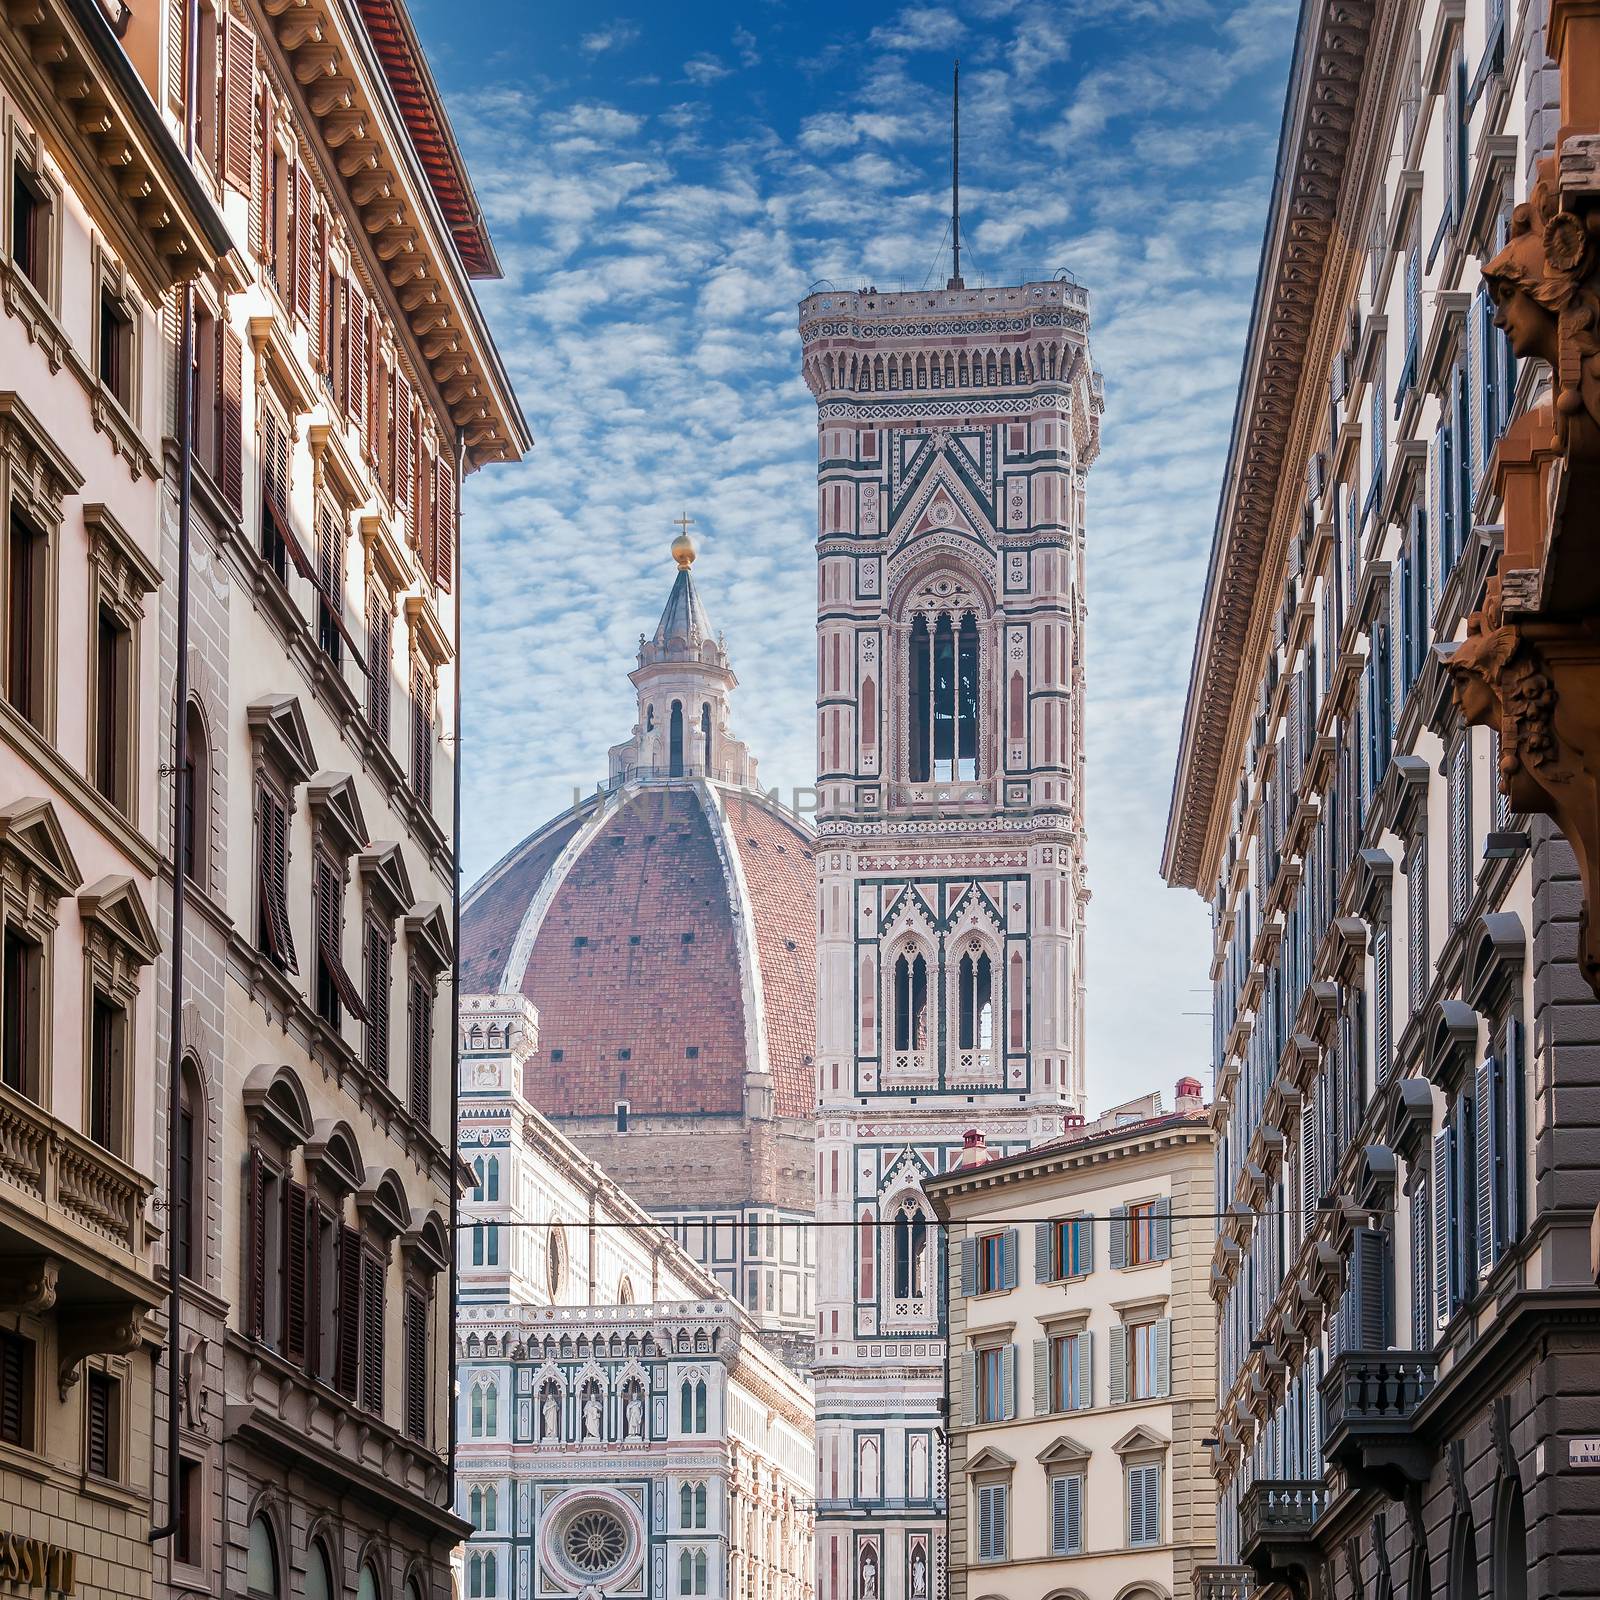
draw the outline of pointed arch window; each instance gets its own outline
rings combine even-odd
[[[680,777],[684,775],[684,717],[682,703],[678,701],[673,701],[670,708],[669,725],[669,777]]]
[[[685,1434],[705,1434],[708,1430],[708,1390],[706,1382],[703,1378],[685,1380],[681,1388],[680,1409],[680,1431]]]
[[[693,1483],[685,1482],[680,1486],[680,1528],[693,1530],[704,1529],[708,1526],[708,1506],[707,1485],[702,1482]]]
[[[895,1030],[895,1050],[926,1050],[928,1042],[928,1008],[927,961],[919,951],[909,950],[899,954],[894,966]]]
[[[710,776],[712,765],[712,721],[709,703],[703,703],[700,716],[700,725],[702,752],[701,759],[705,773]]]
[[[912,782],[972,781],[978,777],[978,712],[979,644],[976,620],[970,612],[956,619],[945,613],[918,616],[913,623],[909,641],[910,775]]]
[[[899,1209],[894,1223],[894,1292],[897,1299],[919,1299],[926,1294],[925,1265],[927,1238],[927,1218],[915,1201],[906,1200]]]
[[[987,952],[969,950],[961,956],[958,966],[959,1009],[958,1048],[989,1051],[993,1046],[993,979],[991,958]]]

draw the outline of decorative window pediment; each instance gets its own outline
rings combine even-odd
[[[1134,1455],[1164,1453],[1170,1448],[1171,1441],[1148,1427],[1141,1424],[1122,1437],[1113,1447],[1114,1452],[1125,1458]]]
[[[1427,1070],[1434,1082],[1452,1078],[1459,1072],[1470,1072],[1475,1063],[1477,1049],[1479,1016],[1473,1008],[1459,999],[1442,999],[1435,1005],[1428,1029]]]
[[[61,525],[64,499],[79,492],[85,480],[52,440],[48,431],[14,391],[0,391],[0,443],[4,448],[9,463],[8,485],[11,496],[43,527],[54,529]]]
[[[313,1135],[314,1125],[309,1102],[300,1080],[289,1067],[264,1062],[252,1070],[241,1093],[248,1117],[269,1130],[289,1148],[302,1144]]]
[[[317,774],[307,787],[307,803],[324,840],[343,857],[355,856],[368,842],[368,832],[353,779],[347,772],[325,771]]]
[[[308,1170],[326,1179],[334,1189],[343,1193],[351,1193],[360,1188],[364,1180],[365,1169],[355,1135],[349,1124],[341,1119],[326,1118],[317,1120],[312,1135],[305,1141],[304,1156]]]
[[[99,504],[90,504],[83,507],[83,517],[88,532],[91,559],[98,572],[100,599],[130,623],[144,615],[144,598],[160,586],[160,572],[106,507]]]
[[[400,1238],[401,1250],[415,1267],[431,1276],[447,1270],[449,1262],[448,1229],[437,1208],[412,1208],[410,1223]]]
[[[393,593],[403,592],[412,586],[416,576],[410,560],[403,547],[394,537],[385,519],[366,515],[359,520],[358,531],[365,553],[368,576],[376,578]]]
[[[357,853],[356,862],[374,907],[384,916],[393,919],[408,911],[416,902],[403,855],[398,844],[391,842],[378,842]]]
[[[1036,1456],[1039,1463],[1047,1468],[1060,1468],[1086,1466],[1091,1454],[1090,1448],[1069,1436],[1061,1435]]]
[[[21,887],[37,887],[52,905],[62,895],[73,893],[82,882],[82,875],[51,802],[35,797],[23,797],[0,808],[0,870],[11,876],[14,869],[20,869]]]
[[[87,931],[87,944],[92,961],[105,969],[112,992],[129,996],[138,988],[133,970],[152,963],[159,952],[160,944],[156,929],[132,879],[126,876],[106,876],[78,894],[78,906]]]
[[[1012,1473],[1017,1464],[1014,1458],[992,1446],[986,1446],[981,1449],[968,1461],[966,1471],[970,1477],[985,1473]]]
[[[315,389],[303,370],[279,319],[269,316],[250,318],[248,325],[248,334],[256,357],[258,380],[265,377],[292,418],[310,412],[316,403]]]
[[[314,486],[319,496],[326,493],[338,502],[347,514],[364,503],[368,496],[360,471],[343,442],[338,429],[328,424],[318,423],[308,427],[308,441],[313,460]]]
[[[409,595],[405,601],[405,614],[413,653],[421,653],[435,670],[451,661],[453,653],[450,642],[443,630],[431,605],[419,595]]]
[[[400,1176],[391,1168],[367,1167],[363,1185],[355,1193],[357,1212],[387,1238],[403,1236],[410,1225],[411,1211]]]
[[[413,954],[419,957],[432,976],[436,976],[448,969],[454,956],[449,924],[439,903],[430,901],[416,903],[405,917],[405,931]]]
[[[263,753],[293,783],[307,782],[318,768],[306,721],[297,698],[291,695],[271,695],[252,701],[247,708],[247,722]]]
[[[1520,979],[1527,957],[1527,937],[1520,917],[1515,912],[1491,912],[1480,918],[1468,954],[1464,993],[1466,999],[1478,1013],[1489,1015],[1497,1009],[1504,997]]]

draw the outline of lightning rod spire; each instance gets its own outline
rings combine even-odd
[[[961,274],[960,197],[959,180],[960,141],[959,118],[959,59],[954,62],[952,119],[952,214],[951,227],[953,258],[953,273],[947,285],[948,290],[965,288]]]

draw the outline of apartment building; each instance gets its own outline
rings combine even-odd
[[[169,1443],[166,1364],[158,1380],[155,1498],[175,1514],[176,1534],[157,1549],[161,1593],[439,1600],[450,1592],[449,1554],[466,1529],[451,1507],[451,1234],[454,1212],[452,1025],[459,490],[464,474],[522,453],[528,435],[473,296],[472,280],[497,271],[468,178],[402,0],[296,4],[165,0],[135,9],[127,43],[236,244],[224,271],[198,278],[190,305],[168,298],[159,348],[167,491],[161,564],[190,582],[162,590],[159,747],[179,778],[162,813],[161,858],[179,864],[161,892],[163,1041],[178,1035],[176,1145],[158,1136],[157,1160],[183,1220],[176,1444]]]
[[[150,1594],[152,1361],[168,1220],[156,1206],[157,920],[161,794],[158,696],[162,405],[161,310],[179,282],[215,265],[230,247],[222,220],[131,66],[106,12],[92,0],[42,0],[0,18],[0,516],[0,1341],[0,1583],[97,1599]]]
[[[1176,1109],[1089,1128],[1072,1116],[1065,1135],[1021,1152],[991,1155],[975,1130],[959,1165],[925,1182],[925,1192],[945,1230],[948,1254],[949,1572],[944,1592],[931,1572],[910,1576],[910,1594],[948,1593],[951,1600],[1105,1597],[1156,1600],[1189,1593],[1194,1571],[1215,1560],[1215,1494],[1204,1447],[1216,1406],[1214,1313],[1206,1290],[1214,1228],[1214,1138],[1197,1079],[1178,1082]]]
[[[1502,792],[1496,735],[1465,723],[1443,665],[1482,603],[1503,545],[1492,460],[1500,433],[1549,383],[1543,362],[1514,362],[1480,278],[1555,131],[1557,82],[1545,45],[1583,9],[1565,2],[1378,1],[1303,9],[1235,431],[1221,498],[1169,822],[1165,875],[1212,899],[1219,1229],[1210,1283],[1220,1312],[1216,1446],[1220,1564],[1203,1576],[1202,1595],[1569,1596],[1592,1588],[1597,1558],[1582,1451],[1568,1437],[1594,1407],[1600,1323],[1589,1245],[1599,1013],[1578,965],[1580,895],[1573,853],[1546,820],[1517,815]]]
[[[724,1600],[809,1600],[814,1592],[812,1533],[813,1407],[809,1389],[766,1344],[767,1333],[718,1280],[536,1109],[527,1091],[541,1069],[537,1011],[520,992],[462,997],[460,1157],[473,1176],[459,1241],[462,1300],[457,1346],[460,1449],[457,1507],[474,1529],[461,1557],[461,1592],[470,1600],[551,1600],[576,1594]]]

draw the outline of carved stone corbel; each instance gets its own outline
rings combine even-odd
[[[111,1308],[87,1307],[60,1321],[58,1331],[58,1377],[60,1398],[65,1400],[70,1389],[80,1378],[83,1359],[96,1354],[127,1354],[138,1348],[143,1338],[145,1311],[139,1306],[119,1306]]]
[[[0,1264],[0,1311],[16,1314],[36,1314],[50,1310],[56,1302],[61,1263],[55,1257],[44,1256],[31,1259],[16,1259]]]

